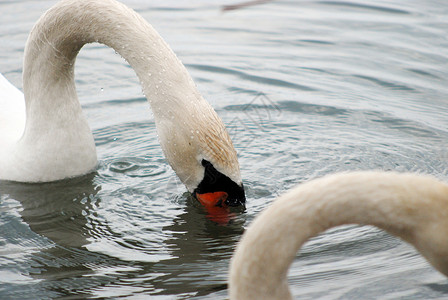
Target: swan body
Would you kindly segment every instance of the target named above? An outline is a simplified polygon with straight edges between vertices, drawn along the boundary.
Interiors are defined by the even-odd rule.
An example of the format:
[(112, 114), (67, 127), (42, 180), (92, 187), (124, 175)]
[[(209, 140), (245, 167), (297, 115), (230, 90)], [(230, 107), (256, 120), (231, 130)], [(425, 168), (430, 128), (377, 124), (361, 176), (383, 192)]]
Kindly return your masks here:
[(0, 100), (0, 141), (3, 141), (2, 145), (6, 145), (17, 141), (23, 133), (25, 125), (25, 103), (23, 93), (9, 82), (1, 73), (0, 76), (0, 89), (1, 93)]
[(230, 299), (291, 299), (287, 281), (287, 271), (301, 246), (310, 238), (331, 227), (348, 224), (374, 225), (391, 233), (410, 243), (440, 272), (448, 277), (448, 185), (428, 176), (413, 174), (401, 174), (389, 172), (373, 172), (336, 173), (298, 186), (279, 198), (256, 218), (244, 234), (231, 260), (229, 285)]
[(64, 0), (49, 9), (38, 21), (31, 32), (25, 47), (23, 74), (24, 106), (23, 96), (1, 76), (0, 81), (0, 105), (11, 108), (19, 116), (14, 120), (4, 118), (0, 124), (0, 179), (24, 182), (44, 182), (82, 175), (93, 171), (98, 163), (93, 136), (81, 109), (76, 93), (74, 81), (74, 65), (77, 54), (86, 43), (98, 42), (113, 48), (131, 65), (137, 75), (154, 114), (159, 140), (167, 160), (190, 192), (194, 192), (199, 188), (204, 193), (215, 190), (208, 179), (205, 165), (211, 164), (215, 173), (223, 178), (225, 186), (230, 185), (228, 193), (230, 198), (238, 198), (244, 203), (244, 192), (236, 153), (224, 124), (213, 109), (200, 94), (184, 66), (157, 32), (137, 12), (114, 0)]

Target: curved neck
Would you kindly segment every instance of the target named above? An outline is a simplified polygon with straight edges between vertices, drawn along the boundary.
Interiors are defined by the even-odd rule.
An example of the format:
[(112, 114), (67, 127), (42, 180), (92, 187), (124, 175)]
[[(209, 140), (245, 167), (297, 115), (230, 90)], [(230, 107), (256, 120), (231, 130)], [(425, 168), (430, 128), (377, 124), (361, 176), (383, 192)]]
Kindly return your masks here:
[[(93, 170), (96, 165), (96, 150), (92, 134), (87, 122), (82, 113), (81, 106), (78, 100), (74, 80), (74, 65), (77, 54), (86, 43), (98, 42), (113, 48), (132, 66), (140, 80), (144, 92), (151, 105), (155, 117), (158, 130), (173, 131), (173, 124), (166, 120), (175, 120), (198, 114), (195, 110), (198, 106), (209, 107), (208, 103), (199, 94), (191, 78), (183, 65), (157, 32), (139, 15), (131, 9), (114, 0), (63, 0), (48, 10), (38, 21), (31, 32), (26, 45), (25, 52), (23, 76), (23, 84), (26, 106), (26, 123), (23, 137), (17, 142), (15, 160), (24, 166), (23, 172), (29, 175), (12, 176), (13, 180), (26, 181), (50, 181), (84, 174)], [(192, 174), (186, 173), (182, 180), (185, 184)], [(189, 135), (197, 129), (184, 126)], [(175, 158), (183, 162), (187, 155)], [(194, 155), (189, 155), (191, 161), (197, 160)], [(165, 148), (166, 141), (161, 140), (162, 148)], [(179, 136), (186, 136), (185, 132), (180, 132)], [(198, 178), (194, 178), (193, 184), (197, 184)], [(174, 165), (169, 156), (170, 165)]]
[(163, 93), (164, 101), (177, 101), (183, 97), (199, 96), (195, 86), (185, 68), (172, 51), (155, 30), (139, 15), (124, 5), (113, 0), (80, 1), (68, 0), (59, 3), (44, 14), (31, 32), (25, 51), (24, 70), (23, 78), (28, 120), (27, 129), (35, 125), (52, 122), (59, 117), (54, 113), (52, 120), (48, 120), (48, 116), (41, 118), (41, 111), (73, 110), (76, 114), (80, 114), (80, 106), (76, 94), (74, 82), (74, 65), (77, 54), (83, 45), (94, 42), (102, 43), (114, 49), (132, 66), (139, 78), (144, 92), (151, 104), (155, 115), (159, 113), (157, 105)]
[[(448, 204), (448, 186), (429, 177), (377, 172), (358, 172), (326, 177), (300, 185), (277, 200), (253, 222), (243, 237), (231, 262), (230, 285), (230, 299), (286, 299), (291, 298), (287, 284), (287, 271), (301, 246), (310, 238), (331, 227), (346, 224), (354, 224), (373, 225), (392, 233), (411, 243), (438, 269), (443, 272), (448, 272), (448, 262), (445, 258), (448, 247), (443, 226), (447, 226)], [(436, 242), (444, 254), (434, 253)], [(433, 230), (440, 227), (440, 236), (435, 236)]]

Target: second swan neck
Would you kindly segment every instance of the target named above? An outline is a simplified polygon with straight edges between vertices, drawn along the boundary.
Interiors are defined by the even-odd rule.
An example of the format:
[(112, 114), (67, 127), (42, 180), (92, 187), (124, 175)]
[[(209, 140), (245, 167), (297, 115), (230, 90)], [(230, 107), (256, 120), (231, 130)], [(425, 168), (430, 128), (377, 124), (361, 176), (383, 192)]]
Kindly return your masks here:
[(324, 177), (298, 186), (282, 196), (256, 218), (244, 235), (231, 261), (230, 282), (230, 299), (291, 299), (287, 283), (287, 272), (299, 249), (308, 239), (332, 227), (347, 224), (374, 225), (393, 234), (414, 245), (435, 268), (448, 275), (448, 243), (443, 236), (448, 225), (448, 186), (431, 177), (412, 174), (401, 174), (390, 172), (355, 172)]

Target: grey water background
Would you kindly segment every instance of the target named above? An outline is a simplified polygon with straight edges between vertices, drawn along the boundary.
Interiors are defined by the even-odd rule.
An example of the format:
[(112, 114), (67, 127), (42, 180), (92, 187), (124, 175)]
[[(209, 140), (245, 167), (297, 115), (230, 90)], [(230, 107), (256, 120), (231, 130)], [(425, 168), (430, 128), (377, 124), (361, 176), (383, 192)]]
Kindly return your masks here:
[[(45, 184), (0, 183), (0, 299), (50, 299), (114, 298), (195, 299), (225, 299), (228, 264), (236, 243), (252, 219), (280, 194), (301, 182), (339, 171), (376, 169), (428, 173), (448, 182), (447, 128), (448, 122), (448, 3), (444, 1), (364, 0), (276, 1), (222, 14), (220, 6), (234, 1), (164, 1), (123, 0), (156, 28), (185, 64), (199, 88), (227, 125), (237, 149), (248, 200), (246, 211), (237, 214), (231, 224), (224, 226), (214, 223), (188, 194), (164, 159), (156, 134), (154, 119), (133, 71), (113, 50), (97, 44), (85, 46), (77, 59), (76, 82), (80, 100), (95, 137), (100, 163), (97, 173), (70, 180)], [(448, 299), (447, 280), (427, 264), (412, 247), (373, 227), (346, 226), (331, 230), (311, 240), (300, 252), (290, 269), (289, 278), (293, 295), (302, 299)], [(24, 45), (29, 31), (40, 15), (57, 1), (7, 1), (0, 1), (0, 72), (20, 89)]]

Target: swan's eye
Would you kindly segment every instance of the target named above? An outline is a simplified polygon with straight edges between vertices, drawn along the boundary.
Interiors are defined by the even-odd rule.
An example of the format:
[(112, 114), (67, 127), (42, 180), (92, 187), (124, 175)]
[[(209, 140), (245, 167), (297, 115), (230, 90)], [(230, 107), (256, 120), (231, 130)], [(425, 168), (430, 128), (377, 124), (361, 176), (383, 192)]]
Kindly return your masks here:
[(202, 160), (201, 164), (205, 167), (204, 177), (201, 182), (195, 190), (193, 194), (196, 198), (203, 199), (207, 199), (207, 203), (215, 203), (220, 206), (237, 206), (244, 205), (245, 201), (244, 187), (237, 184), (228, 177), (214, 168), (213, 164), (206, 160)]

